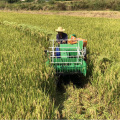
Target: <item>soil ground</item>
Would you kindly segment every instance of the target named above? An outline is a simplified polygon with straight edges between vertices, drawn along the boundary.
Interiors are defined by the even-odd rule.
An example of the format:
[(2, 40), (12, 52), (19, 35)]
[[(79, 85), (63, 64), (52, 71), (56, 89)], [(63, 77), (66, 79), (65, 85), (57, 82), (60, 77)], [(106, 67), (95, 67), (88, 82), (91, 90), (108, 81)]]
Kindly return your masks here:
[[(14, 11), (15, 12), (24, 13), (33, 14), (37, 14), (52, 15), (64, 15), (67, 16), (65, 15), (70, 16), (74, 16), (89, 17), (97, 17), (110, 18), (119, 19), (120, 17), (120, 12), (118, 11), (25, 11), (22, 10), (18, 11)], [(3, 11), (7, 12), (11, 12), (13, 11), (6, 10)]]

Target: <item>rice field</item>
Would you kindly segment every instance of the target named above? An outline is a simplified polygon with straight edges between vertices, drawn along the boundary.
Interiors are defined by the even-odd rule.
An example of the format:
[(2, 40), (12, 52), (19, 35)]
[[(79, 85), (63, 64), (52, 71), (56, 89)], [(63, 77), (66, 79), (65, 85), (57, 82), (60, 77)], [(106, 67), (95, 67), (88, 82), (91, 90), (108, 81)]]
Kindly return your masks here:
[[(77, 17), (69, 16), (47, 15), (33, 14), (10, 12), (4, 12), (0, 11), (0, 77), (0, 119), (18, 119), (16, 118), (25, 119), (55, 119), (59, 118), (70, 119), (120, 119), (120, 58), (120, 34), (119, 36), (120, 28), (120, 19), (96, 18)], [(55, 29), (61, 25), (66, 31), (69, 37), (72, 34), (76, 34), (77, 36), (88, 40), (87, 51), (87, 61), (88, 67), (86, 80), (88, 81), (85, 87), (78, 88), (73, 84), (64, 85), (66, 91), (63, 95), (59, 96), (56, 90), (54, 70), (49, 67), (45, 65), (46, 58), (44, 52), (44, 50), (48, 48), (50, 39), (55, 39), (56, 35)], [(60, 96), (60, 104), (58, 98)], [(59, 107), (62, 105), (64, 107)]]

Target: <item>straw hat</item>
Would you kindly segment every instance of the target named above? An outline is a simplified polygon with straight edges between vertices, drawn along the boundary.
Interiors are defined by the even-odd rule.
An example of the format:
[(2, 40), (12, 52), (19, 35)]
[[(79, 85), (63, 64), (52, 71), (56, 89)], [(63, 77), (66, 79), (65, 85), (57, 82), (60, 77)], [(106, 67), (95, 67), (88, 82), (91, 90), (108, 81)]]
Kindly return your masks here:
[(61, 27), (57, 27), (59, 28), (55, 30), (58, 32), (64, 32), (66, 30)]

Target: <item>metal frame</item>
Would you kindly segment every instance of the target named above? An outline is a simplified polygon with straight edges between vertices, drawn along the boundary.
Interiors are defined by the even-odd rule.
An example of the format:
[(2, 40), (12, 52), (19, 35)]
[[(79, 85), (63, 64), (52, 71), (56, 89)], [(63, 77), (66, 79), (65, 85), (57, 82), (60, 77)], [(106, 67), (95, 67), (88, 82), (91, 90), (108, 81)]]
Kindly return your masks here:
[[(54, 53), (59, 52), (54, 50), (56, 48), (62, 48), (60, 47), (55, 47), (55, 45), (54, 47), (55, 42), (59, 42), (63, 41), (62, 39), (60, 40), (49, 40), (52, 41), (52, 44), (53, 46), (48, 48), (52, 50), (53, 51), (46, 51), (52, 54), (50, 57), (52, 58), (52, 59), (51, 63), (55, 64), (53, 63), (58, 64), (56, 63), (60, 64), (58, 63), (62, 64), (69, 63), (81, 63), (82, 65), (82, 63), (78, 61), (80, 57), (81, 58), (84, 58), (84, 52), (85, 52), (83, 48), (82, 49), (81, 51), (78, 43), (78, 47), (71, 47), (73, 48), (77, 48), (77, 55), (78, 56), (73, 56), (69, 58), (79, 58), (77, 60), (77, 62), (54, 62), (54, 58), (56, 58), (59, 56), (55, 56)], [(59, 51), (60, 53), (63, 52), (76, 52), (76, 51)], [(64, 48), (72, 48), (70, 47), (61, 47)], [(62, 56), (63, 58), (67, 56)], [(64, 40), (64, 41), (68, 41), (69, 40)], [(82, 53), (82, 55), (79, 54)], [(60, 58), (58, 58), (58, 59), (59, 59)]]

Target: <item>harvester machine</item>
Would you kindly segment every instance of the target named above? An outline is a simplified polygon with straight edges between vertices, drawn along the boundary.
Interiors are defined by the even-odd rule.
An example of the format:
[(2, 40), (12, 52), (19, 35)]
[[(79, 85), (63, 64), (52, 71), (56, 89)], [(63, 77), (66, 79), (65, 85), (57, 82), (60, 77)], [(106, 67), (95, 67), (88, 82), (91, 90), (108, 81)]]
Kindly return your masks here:
[(51, 40), (52, 43), (50, 44), (52, 45), (47, 51), (48, 60), (47, 60), (46, 64), (52, 64), (55, 70), (56, 70), (56, 74), (77, 74), (75, 73), (79, 74), (81, 73), (85, 76), (86, 76), (87, 66), (85, 59), (86, 53), (86, 47), (87, 41), (85, 40), (80, 39), (76, 41), (67, 40), (65, 43), (66, 44), (58, 44), (58, 41), (54, 40)]

